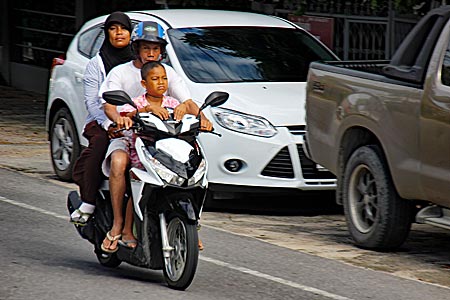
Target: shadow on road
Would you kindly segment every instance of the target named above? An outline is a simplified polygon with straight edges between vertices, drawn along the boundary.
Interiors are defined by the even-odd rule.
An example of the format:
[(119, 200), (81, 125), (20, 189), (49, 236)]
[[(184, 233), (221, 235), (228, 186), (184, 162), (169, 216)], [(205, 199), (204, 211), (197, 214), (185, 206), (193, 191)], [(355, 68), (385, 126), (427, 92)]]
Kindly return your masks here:
[(323, 191), (319, 192), (299, 192), (283, 195), (249, 194), (245, 197), (232, 199), (207, 199), (204, 210), (207, 211), (236, 213), (241, 213), (267, 215), (292, 216), (314, 216), (318, 215), (343, 214), (342, 207), (335, 203), (335, 195), (334, 191)]

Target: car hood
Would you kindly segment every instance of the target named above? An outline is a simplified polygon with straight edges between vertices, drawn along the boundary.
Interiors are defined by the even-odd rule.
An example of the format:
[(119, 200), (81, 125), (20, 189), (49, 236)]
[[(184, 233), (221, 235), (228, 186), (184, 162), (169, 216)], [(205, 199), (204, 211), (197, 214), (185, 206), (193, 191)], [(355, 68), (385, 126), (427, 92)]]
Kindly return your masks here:
[[(301, 125), (305, 125), (305, 105), (306, 83), (301, 82), (299, 83), (235, 83), (215, 84), (213, 90), (209, 84), (207, 90), (204, 90), (202, 96), (196, 95), (195, 99), (204, 99), (211, 92), (216, 90), (228, 92), (230, 96), (227, 102), (220, 107), (230, 109), (257, 116), (261, 116), (268, 120), (273, 126)], [(202, 90), (204, 86), (196, 91)]]

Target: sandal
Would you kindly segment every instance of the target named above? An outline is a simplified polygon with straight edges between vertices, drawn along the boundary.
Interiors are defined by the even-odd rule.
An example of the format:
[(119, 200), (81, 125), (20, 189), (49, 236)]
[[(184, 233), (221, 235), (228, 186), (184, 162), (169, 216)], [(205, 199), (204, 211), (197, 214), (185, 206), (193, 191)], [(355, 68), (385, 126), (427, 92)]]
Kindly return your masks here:
[(126, 240), (122, 239), (117, 242), (120, 244), (120, 245), (130, 249), (133, 249), (137, 247), (137, 241), (136, 239)]
[[(118, 241), (121, 237), (121, 234), (114, 236), (111, 235), (110, 231), (108, 231), (104, 240), (101, 245), (101, 250), (108, 253), (114, 253), (118, 250)], [(104, 241), (107, 240), (111, 242), (109, 246), (107, 247), (104, 246)], [(116, 245), (116, 247), (111, 249), (111, 248), (114, 244), (114, 242), (117, 242), (115, 245)]]
[(79, 214), (79, 216), (73, 217), (71, 215), (70, 222), (72, 224), (80, 226), (85, 226), (90, 218), (92, 214), (83, 212), (81, 210), (77, 209), (73, 212)]

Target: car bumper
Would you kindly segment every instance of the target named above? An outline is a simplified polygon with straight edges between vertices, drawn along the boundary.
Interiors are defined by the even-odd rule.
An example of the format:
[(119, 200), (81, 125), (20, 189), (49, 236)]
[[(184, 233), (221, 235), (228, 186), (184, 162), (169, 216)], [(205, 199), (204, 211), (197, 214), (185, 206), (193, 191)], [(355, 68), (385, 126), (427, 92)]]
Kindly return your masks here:
[[(277, 127), (278, 132), (274, 137), (265, 138), (239, 133), (221, 128), (216, 128), (218, 132), (222, 134), (221, 138), (211, 135), (204, 134), (200, 136), (200, 141), (205, 151), (208, 161), (208, 181), (213, 185), (226, 185), (231, 190), (246, 187), (259, 187), (307, 190), (336, 190), (336, 180), (333, 174), (308, 159), (303, 150), (304, 136), (304, 130), (295, 130), (285, 127)], [(239, 161), (243, 165), (238, 171), (231, 171), (226, 167), (227, 163), (234, 160)]]

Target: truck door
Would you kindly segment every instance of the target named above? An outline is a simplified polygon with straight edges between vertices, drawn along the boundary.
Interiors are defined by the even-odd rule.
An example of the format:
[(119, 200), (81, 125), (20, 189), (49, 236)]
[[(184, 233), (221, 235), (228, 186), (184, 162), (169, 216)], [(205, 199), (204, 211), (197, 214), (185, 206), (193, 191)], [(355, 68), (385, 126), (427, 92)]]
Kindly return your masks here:
[(442, 51), (442, 54), (437, 62), (430, 61), (430, 68), (435, 64), (437, 71), (434, 72), (434, 78), (429, 78), (429, 83), (427, 83), (421, 108), (420, 140), (421, 174), (422, 185), (427, 199), (437, 204), (448, 206), (450, 205), (450, 44), (446, 43), (446, 51)]

